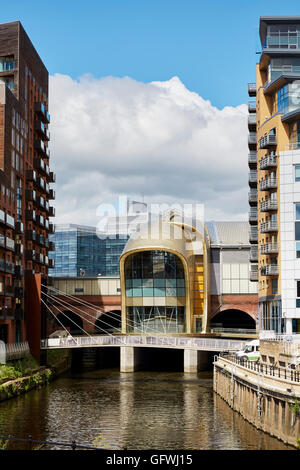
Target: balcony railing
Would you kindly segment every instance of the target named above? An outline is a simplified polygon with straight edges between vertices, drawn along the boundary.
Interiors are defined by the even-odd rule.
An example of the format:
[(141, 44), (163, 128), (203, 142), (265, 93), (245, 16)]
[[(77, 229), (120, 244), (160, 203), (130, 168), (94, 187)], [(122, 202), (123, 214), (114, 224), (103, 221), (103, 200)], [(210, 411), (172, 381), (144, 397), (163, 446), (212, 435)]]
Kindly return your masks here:
[(54, 182), (56, 181), (56, 175), (55, 173), (50, 171), (49, 176), (49, 182), (55, 183)]
[(262, 170), (273, 168), (277, 167), (277, 156), (275, 155), (268, 155), (260, 160), (259, 163), (259, 168)]
[(267, 221), (269, 222), (261, 223), (260, 226), (260, 233), (278, 232), (278, 222), (276, 221)]
[(276, 178), (272, 177), (268, 177), (261, 181), (260, 180), (259, 187), (261, 191), (267, 191), (270, 189), (276, 189), (277, 187), (277, 182)]
[(263, 255), (270, 254), (274, 254), (278, 253), (278, 244), (276, 243), (269, 243), (261, 245), (260, 249), (260, 253)]
[(248, 134), (248, 144), (256, 145), (257, 141), (257, 138), (256, 133), (251, 132), (251, 133)]
[(262, 201), (260, 203), (260, 211), (263, 212), (273, 211), (278, 209), (278, 204), (276, 199), (266, 199), (268, 200)]
[(55, 208), (51, 206), (49, 208), (49, 216), (51, 217), (55, 217)]
[(268, 147), (277, 145), (277, 140), (276, 135), (270, 134), (268, 134), (266, 135), (260, 139), (259, 140), (259, 148), (262, 149), (268, 148)]
[(250, 254), (250, 261), (253, 262), (258, 261), (258, 247), (257, 245), (253, 245), (252, 247), (251, 245)]
[(256, 168), (257, 166), (257, 153), (254, 151), (250, 151), (248, 154), (248, 164), (250, 168)]
[(15, 267), (14, 263), (7, 261), (6, 262), (5, 267), (5, 271), (8, 273), (12, 274), (14, 273), (14, 269)]
[(48, 123), (50, 122), (50, 116), (42, 102), (36, 102), (34, 106), (35, 111), (39, 116), (42, 121), (47, 124)]
[(248, 182), (251, 183), (255, 184), (256, 186), (257, 180), (257, 171), (253, 170), (251, 170), (248, 175)]
[(259, 281), (258, 280), (258, 269), (254, 269), (256, 270), (251, 270), (250, 273), (250, 281), (255, 282)]
[(249, 213), (249, 222), (252, 223), (257, 223), (258, 217), (258, 215), (257, 210), (250, 210)]
[(248, 93), (250, 97), (256, 96), (256, 83), (248, 83)]
[(257, 201), (257, 190), (251, 189), (248, 194), (248, 200), (250, 205), (256, 205)]
[(258, 240), (258, 233), (257, 226), (255, 226), (251, 228), (249, 232), (249, 239), (250, 243), (257, 242)]
[(277, 275), (279, 274), (279, 270), (278, 265), (274, 265), (270, 264), (272, 265), (265, 265), (265, 266), (261, 268), (261, 275), (264, 276), (268, 276)]
[(256, 126), (257, 120), (256, 113), (249, 113), (248, 116), (248, 126), (252, 128), (254, 126)]
[(8, 237), (6, 237), (6, 248), (9, 250), (14, 251), (15, 249), (15, 241), (12, 239)]
[(248, 104), (248, 111), (251, 113), (256, 112), (256, 101), (249, 101)]

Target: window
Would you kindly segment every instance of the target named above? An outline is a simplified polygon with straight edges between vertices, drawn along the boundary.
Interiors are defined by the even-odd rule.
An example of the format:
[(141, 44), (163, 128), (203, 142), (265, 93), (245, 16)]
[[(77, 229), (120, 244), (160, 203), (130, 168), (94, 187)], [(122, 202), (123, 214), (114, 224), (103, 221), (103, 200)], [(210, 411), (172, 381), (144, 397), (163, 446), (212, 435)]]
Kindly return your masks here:
[[(300, 181), (300, 165), (295, 165), (295, 181)], [(297, 205), (300, 206), (300, 204)]]
[(300, 280), (296, 281), (296, 308), (300, 308), (300, 281), (298, 281)]
[(272, 279), (272, 294), (276, 294), (278, 290), (278, 279)]

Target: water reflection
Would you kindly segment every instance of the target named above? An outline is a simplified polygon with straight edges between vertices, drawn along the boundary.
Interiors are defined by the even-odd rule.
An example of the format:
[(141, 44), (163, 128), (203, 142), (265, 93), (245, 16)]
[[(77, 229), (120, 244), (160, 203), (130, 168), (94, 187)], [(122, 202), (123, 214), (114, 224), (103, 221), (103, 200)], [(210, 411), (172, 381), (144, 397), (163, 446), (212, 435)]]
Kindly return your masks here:
[[(91, 444), (96, 441), (110, 449), (119, 449), (125, 446), (132, 449), (290, 449), (281, 442), (257, 430), (229, 408), (227, 404), (212, 391), (212, 372), (203, 372), (197, 375), (174, 372), (137, 372), (133, 374), (122, 374), (116, 369), (87, 372), (72, 377), (68, 376), (59, 379), (43, 388), (0, 404), (0, 434), (21, 437), (31, 434), (34, 439), (64, 441), (76, 441)], [(9, 448), (27, 448), (23, 445), (14, 444)]]

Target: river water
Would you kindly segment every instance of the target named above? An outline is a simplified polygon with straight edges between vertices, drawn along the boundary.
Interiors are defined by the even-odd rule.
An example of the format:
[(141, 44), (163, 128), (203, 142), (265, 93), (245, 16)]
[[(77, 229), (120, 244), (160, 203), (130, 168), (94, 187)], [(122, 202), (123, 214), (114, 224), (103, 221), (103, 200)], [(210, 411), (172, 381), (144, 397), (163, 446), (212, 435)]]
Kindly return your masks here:
[[(122, 449), (125, 445), (128, 449), (209, 450), (256, 450), (260, 449), (285, 450), (292, 449), (279, 441), (257, 430), (232, 410), (228, 406), (212, 389), (212, 372), (202, 372), (197, 375), (192, 375), (181, 372), (136, 372), (132, 374), (120, 373), (118, 369), (104, 369), (74, 374), (70, 373), (57, 379), (48, 385), (19, 397), (0, 403), (0, 434), (26, 438), (30, 433), (33, 439), (53, 441), (69, 441), (74, 440), (91, 445), (99, 445), (109, 449)], [(26, 449), (27, 444), (13, 443), (9, 449)]]

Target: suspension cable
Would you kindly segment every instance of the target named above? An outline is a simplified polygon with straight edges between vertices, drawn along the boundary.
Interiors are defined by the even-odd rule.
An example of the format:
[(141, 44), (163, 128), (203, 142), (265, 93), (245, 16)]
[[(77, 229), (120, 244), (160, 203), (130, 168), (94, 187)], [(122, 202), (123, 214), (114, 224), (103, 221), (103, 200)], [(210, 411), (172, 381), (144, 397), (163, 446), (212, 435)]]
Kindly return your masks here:
[(60, 310), (57, 306), (54, 307), (64, 316), (76, 326), (86, 334), (91, 337), (92, 336), (88, 333), (73, 320), (64, 312)]
[[(57, 299), (45, 293), (45, 295), (56, 302), (63, 307), (74, 308), (71, 304), (67, 302), (62, 300), (60, 301)], [(100, 327), (95, 325), (94, 322), (88, 321), (85, 317), (85, 321), (91, 324), (95, 327), (109, 335), (114, 336), (106, 330)], [(87, 313), (81, 310), (77, 307), (74, 307), (82, 313), (85, 314)], [(105, 324), (113, 328), (114, 328), (113, 326), (103, 321)], [(60, 312), (60, 310), (56, 305), (55, 308), (57, 308)], [(120, 328), (116, 328), (117, 329), (120, 331), (122, 330)], [(92, 317), (92, 315), (88, 314), (86, 315), (88, 315)], [(81, 319), (83, 318), (78, 314)]]
[(57, 321), (68, 334), (68, 335), (72, 336), (72, 339), (74, 339), (70, 332), (67, 329), (60, 321), (54, 313), (49, 307), (45, 301), (41, 298), (41, 302), (45, 305), (50, 312), (55, 318)]
[[(101, 312), (109, 317), (108, 313), (112, 314), (114, 312), (108, 311), (110, 312), (105, 312), (102, 308), (97, 308), (92, 304), (88, 302), (83, 300), (79, 300), (76, 297), (59, 290), (51, 286), (47, 286), (42, 284), (43, 286), (49, 288), (47, 289), (55, 291), (62, 295), (68, 298), (70, 298), (79, 304), (88, 306), (92, 309)], [(136, 329), (144, 334), (149, 334), (150, 334), (151, 330), (153, 333), (157, 333), (157, 329), (151, 328), (147, 323), (147, 326), (146, 331), (145, 330), (136, 326), (136, 322), (133, 321), (126, 318), (126, 324), (127, 326), (136, 328)], [(71, 307), (75, 308), (79, 307), (73, 306)], [(149, 331), (149, 333), (145, 332)], [(111, 317), (114, 319), (116, 318)]]

